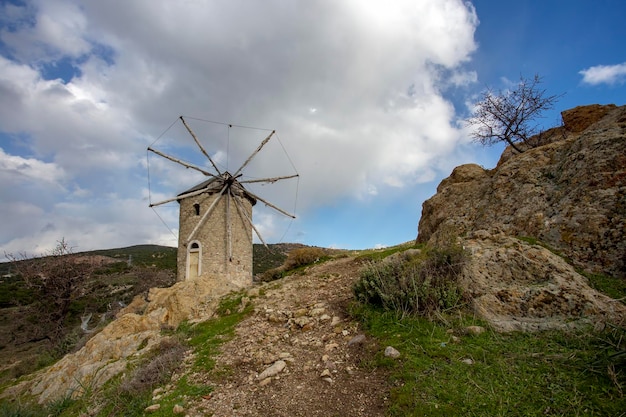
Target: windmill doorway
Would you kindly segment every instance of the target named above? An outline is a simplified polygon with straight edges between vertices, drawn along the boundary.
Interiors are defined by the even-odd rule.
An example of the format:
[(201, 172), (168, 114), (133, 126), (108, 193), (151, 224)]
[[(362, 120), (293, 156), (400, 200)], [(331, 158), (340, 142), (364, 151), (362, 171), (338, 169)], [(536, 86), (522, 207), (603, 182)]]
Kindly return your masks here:
[(201, 246), (199, 242), (195, 241), (190, 244), (188, 248), (187, 259), (187, 279), (190, 280), (198, 278), (201, 274)]

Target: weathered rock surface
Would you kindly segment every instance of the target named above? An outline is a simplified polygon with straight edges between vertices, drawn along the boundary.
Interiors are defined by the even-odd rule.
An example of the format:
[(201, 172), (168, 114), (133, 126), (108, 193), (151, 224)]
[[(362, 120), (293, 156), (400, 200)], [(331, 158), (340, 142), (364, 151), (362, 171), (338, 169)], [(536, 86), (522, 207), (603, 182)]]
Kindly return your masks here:
[[(472, 303), (476, 313), (488, 321), (495, 330), (507, 332), (516, 330), (527, 331), (574, 328), (583, 325), (600, 326), (608, 322), (623, 322), (626, 317), (626, 305), (600, 293), (588, 286), (587, 279), (576, 272), (573, 267), (558, 256), (538, 245), (532, 245), (502, 233), (492, 234), (486, 231), (471, 232), (462, 242), (471, 255), (468, 266), (464, 271), (461, 283)], [(477, 334), (476, 330), (468, 328), (469, 332)]]
[(509, 150), (505, 151), (496, 169), (486, 170), (473, 163), (455, 168), (451, 175), (440, 183), (436, 195), (424, 202), (419, 227), (418, 242), (435, 241), (451, 230), (460, 235), (471, 231), (497, 229), (511, 236), (532, 236), (548, 244), (570, 258), (575, 265), (589, 271), (626, 278), (626, 107), (592, 105), (580, 107), (563, 112), (564, 126), (548, 131), (541, 142), (546, 144), (515, 155)]
[(17, 392), (27, 392), (37, 397), (40, 403), (49, 402), (68, 395), (80, 395), (84, 387), (97, 388), (116, 375), (125, 370), (128, 362), (139, 357), (162, 340), (161, 329), (167, 326), (174, 327), (184, 320), (203, 320), (209, 318), (215, 310), (220, 296), (228, 292), (228, 288), (217, 289), (212, 285), (201, 280), (179, 282), (170, 288), (152, 288), (146, 300), (138, 296), (125, 310), (118, 313), (118, 318), (93, 337), (76, 353), (68, 355), (52, 366), (37, 374), (31, 379), (4, 392), (3, 396), (10, 396)]

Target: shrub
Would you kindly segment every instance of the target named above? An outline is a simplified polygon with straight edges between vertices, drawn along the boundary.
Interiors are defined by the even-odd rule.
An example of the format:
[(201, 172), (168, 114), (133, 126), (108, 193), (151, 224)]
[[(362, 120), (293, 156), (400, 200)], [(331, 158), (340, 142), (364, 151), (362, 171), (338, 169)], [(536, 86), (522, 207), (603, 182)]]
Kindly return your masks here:
[(327, 254), (322, 248), (312, 247), (306, 247), (293, 250), (288, 255), (283, 265), (266, 271), (260, 275), (260, 281), (265, 282), (273, 281), (284, 277), (287, 272), (304, 266), (312, 264), (321, 260), (327, 259)]
[(360, 278), (354, 286), (354, 293), (358, 301), (379, 306), (385, 309), (404, 313), (424, 315), (428, 316), (435, 312), (455, 307), (460, 304), (463, 298), (462, 291), (458, 284), (458, 278), (467, 259), (467, 255), (460, 245), (456, 244), (439, 248), (427, 248), (422, 251), (407, 251), (378, 262), (370, 262), (362, 269)]
[(169, 338), (161, 341), (159, 345), (153, 349), (151, 358), (137, 367), (127, 380), (123, 381), (119, 388), (122, 395), (140, 395), (146, 392), (151, 391), (157, 386), (167, 382), (171, 377), (173, 373), (180, 365), (187, 349), (177, 338)]
[(285, 262), (285, 269), (288, 270), (311, 264), (325, 257), (327, 255), (323, 249), (315, 247), (307, 247), (305, 248), (295, 249), (289, 253), (287, 258)]

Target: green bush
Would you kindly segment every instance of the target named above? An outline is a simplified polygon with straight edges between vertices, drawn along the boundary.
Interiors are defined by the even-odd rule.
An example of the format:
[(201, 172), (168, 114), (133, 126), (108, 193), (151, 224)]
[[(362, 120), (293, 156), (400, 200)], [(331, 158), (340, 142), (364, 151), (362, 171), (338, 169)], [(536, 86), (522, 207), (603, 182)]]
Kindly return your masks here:
[(153, 350), (151, 358), (136, 368), (129, 378), (122, 382), (120, 386), (120, 394), (132, 396), (150, 392), (156, 387), (169, 381), (173, 372), (180, 366), (187, 347), (175, 338), (170, 338), (162, 340)]
[(315, 263), (319, 261), (328, 259), (328, 254), (324, 249), (316, 247), (306, 247), (293, 250), (289, 253), (283, 265), (272, 269), (266, 270), (260, 277), (261, 282), (267, 282), (276, 280), (282, 278), (288, 274), (286, 272)]
[(354, 286), (354, 294), (359, 302), (372, 304), (386, 309), (403, 313), (426, 315), (458, 306), (462, 302), (463, 294), (458, 284), (458, 278), (467, 259), (467, 253), (458, 245), (454, 244), (443, 248), (426, 248), (421, 251), (407, 251), (378, 262), (370, 262), (362, 269), (360, 278)]
[(296, 249), (290, 252), (285, 262), (285, 269), (289, 270), (314, 263), (324, 258), (327, 255), (323, 249), (315, 247), (306, 247), (304, 248)]

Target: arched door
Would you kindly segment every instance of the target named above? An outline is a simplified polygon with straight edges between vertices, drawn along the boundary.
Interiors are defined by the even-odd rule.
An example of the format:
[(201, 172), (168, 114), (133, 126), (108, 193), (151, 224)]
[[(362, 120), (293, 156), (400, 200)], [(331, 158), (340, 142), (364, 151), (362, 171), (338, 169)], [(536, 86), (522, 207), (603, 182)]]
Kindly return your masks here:
[(187, 279), (191, 280), (196, 278), (200, 276), (201, 272), (201, 247), (199, 242), (194, 241), (190, 244), (188, 248), (187, 261)]

